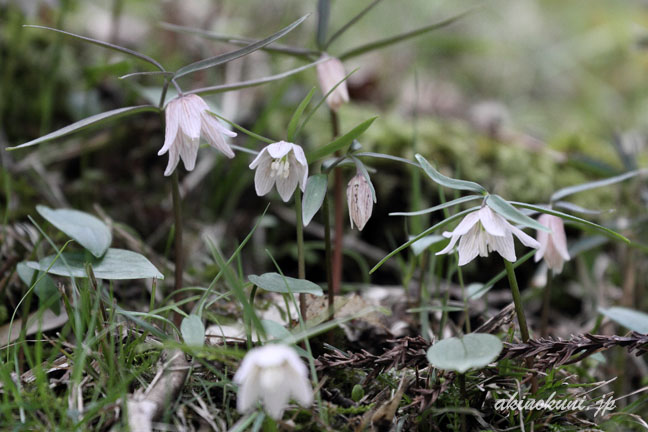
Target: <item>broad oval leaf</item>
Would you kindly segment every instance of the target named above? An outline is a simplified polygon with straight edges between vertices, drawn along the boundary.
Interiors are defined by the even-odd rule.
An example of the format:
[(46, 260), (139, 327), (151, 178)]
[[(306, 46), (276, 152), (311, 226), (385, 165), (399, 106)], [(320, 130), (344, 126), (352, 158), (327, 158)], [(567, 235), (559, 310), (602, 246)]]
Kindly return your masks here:
[(527, 227), (548, 232), (551, 232), (551, 230), (523, 213), (517, 209), (510, 203), (497, 195), (489, 195), (487, 201), (487, 205), (493, 210), (502, 216), (509, 220)]
[(183, 319), (181, 323), (181, 328), (180, 328), (183, 339), (186, 344), (193, 347), (200, 347), (204, 346), (205, 338), (205, 328), (201, 319), (199, 316), (192, 314)]
[(20, 145), (6, 148), (8, 150), (14, 150), (31, 146), (68, 135), (98, 124), (104, 121), (113, 119), (142, 112), (153, 111), (158, 112), (159, 108), (152, 105), (142, 105), (116, 109), (91, 116), (36, 139)]
[(621, 307), (613, 307), (605, 309), (600, 307), (599, 312), (622, 326), (628, 329), (639, 333), (646, 334), (648, 333), (648, 314), (632, 309)]
[(280, 274), (272, 272), (273, 273), (266, 273), (259, 276), (255, 275), (249, 275), (248, 278), (250, 282), (267, 291), (282, 293), (305, 293), (318, 296), (322, 296), (323, 294), (322, 288), (316, 284), (307, 280), (294, 278), (280, 275)]
[(103, 256), (110, 246), (112, 240), (112, 236), (108, 227), (100, 220), (94, 216), (87, 213), (71, 209), (53, 209), (39, 204), (36, 208), (40, 215), (54, 226), (73, 239), (90, 252), (97, 258)]
[[(138, 279), (151, 278), (164, 279), (164, 277), (148, 259), (139, 253), (121, 249), (110, 248), (101, 259), (81, 252), (64, 252), (57, 260), (55, 255), (46, 257), (37, 262), (26, 262), (30, 268), (61, 276), (87, 278), (85, 264), (90, 264), (96, 278), (110, 280)], [(64, 263), (63, 258), (67, 264)]]
[(16, 271), (20, 279), (30, 288), (34, 279), (34, 274), (37, 273), (36, 279), (36, 283), (34, 287), (34, 291), (39, 299), (39, 304), (42, 306), (46, 306), (57, 315), (60, 315), (60, 293), (52, 279), (47, 275), (43, 275), (35, 270), (27, 266), (26, 262), (21, 262), (16, 266)]
[(325, 198), (328, 184), (328, 176), (325, 174), (317, 174), (308, 178), (303, 198), (302, 205), (303, 223), (306, 227), (321, 207)]
[(289, 338), (293, 335), (280, 323), (272, 320), (260, 320), (263, 326), (267, 335), (273, 340), (280, 340)]
[(363, 122), (344, 135), (327, 144), (324, 146), (314, 150), (307, 155), (308, 162), (311, 163), (321, 159), (350, 144), (363, 133), (367, 130), (377, 117), (373, 117)]
[(453, 179), (446, 176), (437, 171), (422, 155), (416, 154), (415, 156), (421, 167), (432, 180), (441, 185), (456, 190), (466, 190), (483, 194), (487, 193), (487, 190), (482, 186), (477, 183), (469, 181)]
[(557, 191), (551, 196), (551, 202), (559, 200), (569, 195), (580, 192), (600, 187), (611, 185), (631, 178), (639, 174), (648, 172), (646, 169), (632, 171), (616, 176), (596, 181), (581, 184), (564, 188)]
[(240, 57), (244, 56), (262, 48), (287, 34), (304, 21), (309, 15), (309, 13), (276, 33), (262, 40), (255, 42), (237, 50), (220, 55), (195, 62), (185, 66), (177, 70), (174, 76), (176, 78), (201, 70), (225, 63)]
[(438, 369), (455, 371), (459, 373), (464, 373), (470, 369), (475, 369), (484, 367), (495, 360), (501, 352), (503, 347), (501, 341), (494, 335), (482, 333), (471, 333), (460, 338), (454, 337), (442, 340), (430, 347), (427, 353), (427, 357), (430, 363)]

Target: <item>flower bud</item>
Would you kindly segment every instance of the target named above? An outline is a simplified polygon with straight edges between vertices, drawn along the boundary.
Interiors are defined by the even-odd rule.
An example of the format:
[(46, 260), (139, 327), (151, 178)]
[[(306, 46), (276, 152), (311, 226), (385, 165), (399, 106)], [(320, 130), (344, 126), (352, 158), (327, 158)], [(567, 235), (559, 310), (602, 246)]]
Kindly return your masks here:
[[(317, 72), (321, 90), (325, 95), (337, 84), (345, 78), (346, 74), (342, 62), (338, 59), (325, 54), (321, 57), (329, 59), (317, 64)], [(328, 105), (332, 110), (337, 111), (342, 104), (349, 101), (349, 96), (346, 81), (343, 81), (331, 92), (326, 101)]]
[(358, 173), (349, 181), (347, 188), (347, 196), (351, 226), (352, 230), (355, 222), (358, 229), (361, 231), (371, 217), (373, 206), (373, 196), (371, 187), (365, 177), (362, 173)]
[(567, 244), (566, 235), (563, 222), (561, 218), (547, 214), (543, 214), (538, 218), (538, 222), (546, 226), (551, 229), (551, 234), (544, 231), (538, 231), (537, 237), (540, 247), (535, 255), (535, 261), (537, 262), (544, 258), (548, 268), (552, 270), (556, 274), (561, 273), (564, 265), (564, 262), (570, 260)]

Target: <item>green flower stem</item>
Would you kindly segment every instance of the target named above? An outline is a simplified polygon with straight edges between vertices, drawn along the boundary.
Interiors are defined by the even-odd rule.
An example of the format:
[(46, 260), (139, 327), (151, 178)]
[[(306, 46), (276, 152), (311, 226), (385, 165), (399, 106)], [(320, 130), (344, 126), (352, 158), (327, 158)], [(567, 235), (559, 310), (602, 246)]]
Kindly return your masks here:
[[(301, 196), (301, 192), (298, 187), (295, 192), (295, 210), (296, 214), (297, 236), (298, 271), (298, 275), (299, 279), (305, 279), (305, 262), (304, 251), (303, 228), (302, 201)], [(299, 294), (300, 306), (300, 313), (304, 322), (306, 319), (306, 296), (303, 292)]]
[(470, 317), (467, 298), (465, 294), (465, 288), (462, 270), (460, 266), (457, 266), (458, 278), (460, 285), (461, 290), (461, 294), (463, 301), (464, 305), (465, 321), (465, 329), (466, 333), (471, 333)]
[[(333, 170), (334, 180), (334, 216), (335, 234), (332, 261), (332, 273), (333, 277), (331, 286), (334, 294), (340, 292), (343, 265), (342, 258), (344, 222), (343, 219), (343, 187), (342, 172), (339, 166)], [(334, 139), (339, 136), (339, 119), (335, 111), (329, 109), (331, 118), (332, 138)], [(336, 158), (341, 156), (340, 150), (335, 153)]]
[[(181, 200), (179, 180), (178, 169), (175, 169), (172, 175), (172, 197), (174, 217), (174, 236), (175, 258), (175, 289), (176, 293), (174, 297), (176, 302), (182, 301), (183, 295), (180, 291), (183, 285), (183, 269), (184, 265), (183, 246), (183, 232), (182, 215)], [(182, 315), (176, 312), (173, 321), (178, 327), (182, 320)]]
[(520, 293), (514, 270), (512, 263), (505, 259), (504, 260), (512, 293), (515, 309), (519, 324), (523, 343), (529, 340), (529, 332), (525, 316)]

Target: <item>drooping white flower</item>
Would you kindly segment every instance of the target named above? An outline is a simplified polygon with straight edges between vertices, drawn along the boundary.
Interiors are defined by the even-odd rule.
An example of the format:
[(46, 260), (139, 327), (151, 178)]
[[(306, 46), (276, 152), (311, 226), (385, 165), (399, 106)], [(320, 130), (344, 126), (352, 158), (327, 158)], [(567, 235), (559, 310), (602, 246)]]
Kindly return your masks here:
[(250, 350), (244, 358), (233, 379), (239, 386), (237, 397), (237, 408), (239, 412), (244, 413), (250, 411), (255, 405), (257, 400), (261, 400), (267, 413), (275, 419), (280, 419), (288, 402), (292, 398), (305, 408), (313, 404), (313, 392), (306, 367), (294, 349), (286, 345), (274, 344), (269, 344), (264, 346)]
[(248, 167), (252, 169), (256, 169), (255, 176), (255, 189), (258, 196), (262, 196), (268, 193), (276, 182), (277, 189), (283, 201), (287, 202), (292, 195), (298, 184), (304, 192), (308, 175), (308, 163), (302, 148), (298, 145), (282, 141), (267, 145), (257, 156)]
[(373, 196), (370, 185), (365, 177), (362, 173), (357, 173), (349, 182), (347, 188), (347, 197), (351, 227), (353, 230), (354, 222), (359, 230), (362, 231), (362, 230), (372, 215), (373, 203)]
[(516, 262), (513, 234), (525, 245), (536, 249), (541, 246), (537, 241), (516, 227), (512, 225), (502, 216), (491, 210), (487, 205), (479, 210), (468, 214), (464, 218), (452, 232), (444, 232), (443, 236), (451, 239), (450, 244), (436, 255), (451, 252), (458, 240), (458, 247), (459, 259), (458, 265), (462, 266), (468, 263), (478, 256), (486, 257), (490, 251), (498, 252), (503, 258), (511, 262)]
[(551, 229), (551, 233), (539, 230), (537, 234), (537, 240), (540, 246), (534, 257), (535, 261), (537, 262), (544, 258), (548, 268), (553, 270), (555, 274), (562, 272), (564, 262), (570, 260), (570, 256), (567, 247), (566, 235), (562, 218), (547, 214), (542, 214), (538, 220), (539, 223)]
[[(321, 59), (329, 58), (327, 60), (317, 64), (317, 73), (321, 91), (325, 95), (339, 82), (344, 79), (346, 75), (344, 67), (342, 63), (339, 59), (323, 54)], [(337, 111), (341, 105), (349, 101), (349, 96), (346, 81), (344, 81), (331, 92), (326, 101), (328, 105), (332, 110)]]
[(168, 176), (172, 174), (181, 158), (187, 171), (191, 171), (195, 166), (201, 134), (208, 143), (230, 158), (234, 158), (234, 153), (230, 147), (225, 141), (223, 134), (232, 137), (238, 135), (220, 124), (216, 118), (209, 114), (209, 108), (205, 101), (198, 95), (190, 94), (178, 97), (169, 102), (165, 110), (166, 114), (166, 120), (165, 141), (163, 147), (159, 150), (158, 155), (162, 155), (169, 151), (169, 162), (163, 175)]

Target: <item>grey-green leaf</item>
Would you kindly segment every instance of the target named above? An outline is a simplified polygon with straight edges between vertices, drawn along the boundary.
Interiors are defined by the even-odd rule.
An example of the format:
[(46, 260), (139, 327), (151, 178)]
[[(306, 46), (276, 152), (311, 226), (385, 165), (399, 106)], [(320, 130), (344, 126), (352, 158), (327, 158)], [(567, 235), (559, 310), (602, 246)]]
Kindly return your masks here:
[(94, 216), (87, 213), (71, 209), (53, 209), (39, 204), (36, 208), (40, 215), (54, 226), (73, 239), (90, 252), (97, 258), (103, 256), (110, 246), (112, 240), (112, 236), (108, 227), (100, 220)]
[(264, 39), (246, 46), (240, 49), (236, 50), (220, 55), (195, 62), (178, 69), (175, 74), (175, 79), (185, 75), (231, 61), (251, 53), (262, 48), (287, 34), (304, 21), (309, 15), (307, 14), (276, 33)]
[(41, 137), (14, 147), (8, 147), (7, 150), (14, 150), (31, 146), (65, 136), (82, 130), (108, 120), (112, 120), (117, 118), (142, 112), (152, 111), (157, 112), (159, 111), (158, 107), (151, 105), (142, 105), (117, 109), (97, 114), (79, 121), (55, 131)]
[(266, 273), (259, 276), (255, 275), (249, 275), (248, 278), (250, 282), (267, 291), (282, 293), (305, 293), (320, 296), (324, 295), (322, 289), (316, 284), (307, 280), (294, 278), (280, 275), (280, 274), (272, 272), (273, 273)]
[(200, 347), (204, 346), (205, 338), (205, 328), (201, 319), (199, 316), (192, 314), (182, 320), (180, 329), (185, 343), (186, 344), (193, 347)]
[(311, 163), (323, 158), (350, 144), (370, 127), (377, 117), (373, 117), (363, 122), (344, 135), (327, 144), (324, 146), (314, 150), (307, 155), (308, 162)]
[(551, 230), (523, 213), (517, 209), (510, 203), (497, 195), (489, 195), (487, 201), (487, 205), (493, 210), (510, 221), (538, 230), (542, 230), (547, 232), (551, 232)]
[(308, 105), (315, 91), (315, 87), (313, 87), (301, 102), (298, 106), (293, 114), (289, 122), (287, 130), (287, 138), (288, 142), (293, 142), (297, 128), (298, 124), (305, 109)]
[(626, 328), (633, 331), (644, 334), (648, 333), (648, 314), (628, 308), (620, 307), (613, 307), (605, 309), (600, 307), (599, 312), (606, 316), (617, 323)]
[(485, 188), (477, 183), (469, 181), (459, 180), (450, 178), (440, 173), (420, 154), (416, 154), (415, 156), (421, 167), (432, 180), (441, 185), (456, 190), (466, 190), (483, 194), (487, 192)]
[(285, 339), (291, 337), (291, 334), (282, 324), (272, 320), (261, 320), (261, 323), (263, 326), (267, 335), (272, 339), (280, 340)]
[(557, 216), (568, 222), (573, 222), (579, 225), (599, 231), (607, 236), (616, 240), (620, 240), (626, 243), (630, 243), (630, 240), (624, 236), (610, 229), (592, 222), (569, 214), (539, 206), (520, 202), (510, 202), (514, 205), (539, 212)]
[(470, 333), (461, 338), (454, 337), (443, 340), (433, 345), (427, 352), (427, 357), (430, 363), (438, 369), (455, 371), (459, 373), (464, 373), (469, 370), (481, 368), (486, 366), (495, 360), (501, 352), (503, 347), (501, 341), (494, 335), (482, 333)]
[[(31, 268), (53, 274), (63, 276), (83, 278), (87, 277), (85, 266), (87, 262), (91, 265), (96, 278), (110, 280), (138, 279), (151, 278), (164, 279), (164, 277), (150, 261), (141, 254), (127, 250), (110, 248), (101, 259), (81, 252), (64, 252), (55, 262), (56, 254), (46, 257), (37, 262), (27, 262), (27, 265)], [(67, 267), (63, 260), (67, 263)]]
[[(441, 242), (446, 239), (441, 235), (432, 234), (434, 235), (429, 235), (415, 241), (410, 246), (414, 255), (418, 256), (434, 244)], [(410, 240), (416, 237), (415, 236), (411, 236)]]
[[(39, 299), (39, 304), (42, 306), (46, 306), (58, 316), (60, 313), (60, 294), (53, 280), (47, 275), (38, 272), (36, 279), (36, 283), (34, 287), (34, 291)], [(19, 277), (27, 286), (31, 287), (35, 272), (35, 270), (27, 266), (26, 262), (22, 262), (17, 265), (16, 270)]]
[(421, 210), (412, 212), (394, 212), (388, 214), (391, 216), (415, 216), (422, 215), (430, 213), (446, 208), (463, 203), (479, 199), (483, 199), (483, 195), (468, 195), (470, 196), (461, 197), (436, 206)]
[(646, 173), (648, 170), (644, 169), (632, 171), (605, 179), (568, 187), (556, 191), (551, 197), (551, 202), (559, 200), (569, 195), (580, 192), (600, 187), (611, 185), (626, 180), (642, 173)]
[(308, 178), (302, 203), (303, 225), (307, 226), (317, 212), (318, 212), (322, 205), (326, 194), (328, 182), (328, 178), (326, 174), (317, 174)]

